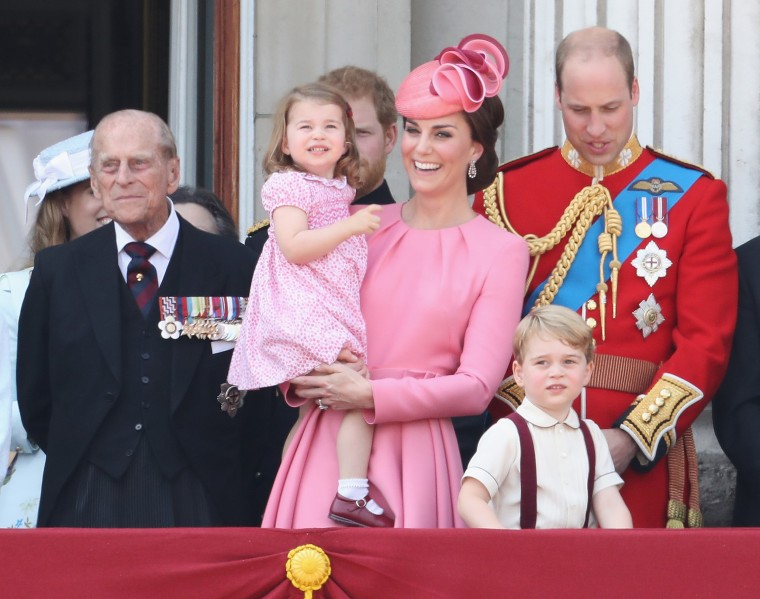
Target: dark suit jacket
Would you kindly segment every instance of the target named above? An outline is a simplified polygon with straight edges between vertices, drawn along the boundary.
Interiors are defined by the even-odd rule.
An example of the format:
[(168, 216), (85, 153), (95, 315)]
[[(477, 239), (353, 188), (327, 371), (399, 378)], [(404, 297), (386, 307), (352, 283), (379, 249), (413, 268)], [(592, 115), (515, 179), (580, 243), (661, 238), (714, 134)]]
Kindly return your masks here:
[(760, 236), (742, 245), (736, 250), (739, 268), (739, 300), (737, 324), (727, 372), (720, 388), (712, 400), (714, 424), (716, 435), (723, 449), (737, 469), (737, 482), (734, 521), (735, 526), (760, 526), (760, 433), (760, 340)]
[[(121, 400), (122, 374), (120, 315), (120, 277), (113, 224), (63, 245), (43, 250), (38, 255), (20, 316), (17, 373), (19, 407), (26, 431), (47, 454), (38, 521), (45, 526), (61, 489), (84, 458), (89, 445), (114, 404)], [(243, 493), (243, 442), (245, 423), (250, 417), (244, 406), (234, 420), (221, 410), (216, 398), (221, 384), (225, 381), (232, 351), (212, 353), (211, 342), (185, 338), (165, 341), (172, 346), (170, 369), (170, 424), (189, 462), (205, 486), (226, 524), (235, 525), (250, 523), (248, 502)], [(174, 251), (169, 268), (179, 261), (180, 274), (175, 288), (159, 287), (159, 296), (247, 296), (254, 266), (252, 254), (237, 242), (197, 230), (180, 217), (181, 252)]]

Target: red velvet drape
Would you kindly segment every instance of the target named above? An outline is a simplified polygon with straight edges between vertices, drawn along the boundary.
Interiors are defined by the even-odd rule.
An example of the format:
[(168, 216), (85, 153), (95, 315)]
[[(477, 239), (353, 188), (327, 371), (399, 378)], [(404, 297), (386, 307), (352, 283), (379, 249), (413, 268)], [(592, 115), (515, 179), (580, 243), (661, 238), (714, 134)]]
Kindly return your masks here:
[(760, 555), (760, 529), (521, 531), (447, 530), (365, 530), (338, 528), (313, 530), (208, 529), (108, 530), (54, 529), (0, 531), (0, 597), (83, 598), (292, 598), (305, 596), (286, 577), (287, 552), (303, 544), (314, 544), (329, 556), (332, 573), (325, 585), (314, 593), (314, 598), (453, 598), (476, 599), (494, 597), (634, 597), (661, 596), (699, 598), (730, 597), (756, 597), (760, 595), (760, 570), (755, 563)]

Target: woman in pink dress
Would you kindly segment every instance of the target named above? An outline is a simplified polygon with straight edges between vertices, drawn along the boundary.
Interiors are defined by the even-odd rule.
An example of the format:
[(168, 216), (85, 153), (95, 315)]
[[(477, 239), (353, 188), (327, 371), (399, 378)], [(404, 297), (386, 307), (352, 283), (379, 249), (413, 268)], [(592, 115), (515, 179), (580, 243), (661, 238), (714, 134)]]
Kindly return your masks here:
[[(321, 82), (294, 88), (281, 100), (264, 168), (268, 177), (262, 189), (262, 203), (270, 215), (269, 237), (264, 246), (253, 277), (248, 307), (230, 366), (228, 381), (242, 390), (275, 386), (307, 373), (322, 363), (335, 361), (343, 348), (366, 360), (366, 331), (360, 308), (360, 287), (367, 265), (367, 245), (364, 235), (378, 229), (380, 205), (370, 205), (350, 215), (348, 208), (354, 198), (360, 170), (350, 106), (336, 90)], [(393, 521), (369, 495), (367, 472), (373, 430), (359, 411), (345, 412), (337, 443), (339, 465), (338, 490), (340, 497), (363, 501), (374, 526), (392, 527)], [(329, 511), (330, 501), (323, 506), (324, 514), (344, 524), (357, 524)], [(300, 418), (314, 406), (303, 405)]]
[[(395, 527), (423, 528), (464, 526), (455, 509), (463, 469), (450, 417), (482, 413), (492, 397), (511, 356), (511, 338), (519, 319), (528, 261), (528, 248), (523, 240), (496, 227), (471, 210), (468, 196), (493, 181), (498, 163), (494, 145), (504, 112), (497, 95), (508, 68), (507, 54), (497, 41), (474, 34), (413, 71), (398, 89), (396, 105), (405, 122), (401, 151), (414, 193), (409, 202), (384, 208), (379, 229), (368, 238), (369, 254), (367, 271), (361, 290), (361, 308), (367, 325), (369, 379), (356, 370), (357, 362), (341, 362), (320, 366), (312, 375), (293, 378), (288, 402), (329, 408), (308, 410), (285, 454), (265, 512), (263, 526), (284, 528), (331, 527), (322, 507), (335, 494), (328, 482), (337, 475), (338, 466), (333, 449), (344, 411), (362, 409), (363, 418), (375, 428), (368, 470), (374, 493), (395, 515)], [(362, 501), (336, 501), (332, 510), (360, 521), (367, 512)]]

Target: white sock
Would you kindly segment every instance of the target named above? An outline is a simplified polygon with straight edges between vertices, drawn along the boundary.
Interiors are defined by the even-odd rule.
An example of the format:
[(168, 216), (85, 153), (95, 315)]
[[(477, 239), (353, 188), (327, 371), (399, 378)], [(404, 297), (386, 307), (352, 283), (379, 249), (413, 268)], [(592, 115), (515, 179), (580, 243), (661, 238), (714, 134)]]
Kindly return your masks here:
[[(342, 496), (348, 499), (355, 500), (363, 499), (368, 495), (369, 487), (368, 479), (363, 479), (356, 478), (352, 479), (339, 479), (338, 489), (338, 493)], [(384, 513), (383, 508), (378, 505), (374, 500), (370, 499), (367, 503), (367, 508), (373, 515), (380, 515)]]

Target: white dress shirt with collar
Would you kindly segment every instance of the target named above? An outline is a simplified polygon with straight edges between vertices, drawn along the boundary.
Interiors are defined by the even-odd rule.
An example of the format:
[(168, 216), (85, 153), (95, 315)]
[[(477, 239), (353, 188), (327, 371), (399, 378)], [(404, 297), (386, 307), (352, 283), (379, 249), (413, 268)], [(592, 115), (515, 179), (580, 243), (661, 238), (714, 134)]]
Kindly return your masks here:
[[(179, 234), (179, 221), (173, 203), (167, 198), (169, 209), (169, 216), (163, 226), (152, 236), (144, 242), (155, 248), (156, 252), (148, 259), (155, 268), (157, 273), (159, 287), (163, 280)], [(123, 249), (128, 243), (136, 241), (118, 223), (114, 223), (115, 228), (119, 267), (124, 280), (127, 281), (127, 268), (131, 258)]]
[[(583, 528), (587, 503), (588, 457), (577, 413), (571, 409), (564, 421), (560, 422), (536, 406), (527, 397), (516, 411), (527, 421), (535, 449), (537, 488), (537, 511), (536, 528)], [(507, 417), (495, 423), (483, 436), (463, 478), (472, 477), (483, 484), (491, 496), (491, 505), (500, 521), (507, 529), (520, 529), (521, 480), (520, 475), (521, 446), (515, 424)], [(594, 422), (586, 420), (595, 446), (596, 462), (593, 494), (614, 485), (623, 485), (622, 479), (615, 471), (610, 452), (602, 432)], [(596, 526), (596, 521), (592, 516), (589, 526)]]

